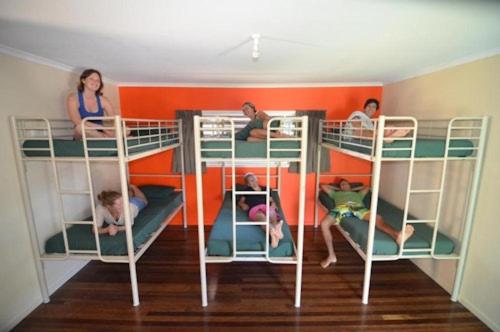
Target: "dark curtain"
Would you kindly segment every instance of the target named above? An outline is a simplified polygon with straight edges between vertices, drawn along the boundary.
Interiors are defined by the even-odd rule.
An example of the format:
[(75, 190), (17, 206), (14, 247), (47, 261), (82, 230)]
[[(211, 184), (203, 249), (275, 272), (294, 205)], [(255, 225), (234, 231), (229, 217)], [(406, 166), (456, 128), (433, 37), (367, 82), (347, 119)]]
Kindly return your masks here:
[[(326, 111), (318, 110), (309, 110), (305, 111), (296, 111), (296, 116), (308, 116), (308, 134), (307, 155), (306, 172), (311, 173), (316, 172), (317, 163), (317, 159), (319, 127), (319, 121), (326, 119)], [(322, 148), (320, 171), (322, 172), (326, 172), (330, 170), (330, 154), (328, 150), (324, 148)], [(300, 169), (298, 163), (290, 163), (289, 171), (295, 173), (299, 173)]]
[[(176, 110), (176, 119), (182, 119), (182, 130), (184, 150), (184, 165), (186, 174), (195, 174), (195, 161), (194, 138), (194, 116), (198, 115), (201, 116), (201, 110)], [(173, 171), (177, 173), (181, 173), (180, 149), (176, 149), (175, 154), (173, 160)], [(204, 166), (202, 170), (205, 170)]]

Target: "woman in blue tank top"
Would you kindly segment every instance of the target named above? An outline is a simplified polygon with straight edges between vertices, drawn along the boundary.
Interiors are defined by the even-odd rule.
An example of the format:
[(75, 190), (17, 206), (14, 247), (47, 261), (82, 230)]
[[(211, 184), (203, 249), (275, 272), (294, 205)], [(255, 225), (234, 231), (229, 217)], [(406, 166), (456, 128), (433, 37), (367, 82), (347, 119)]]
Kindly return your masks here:
[[(93, 117), (114, 116), (115, 114), (111, 105), (108, 99), (102, 95), (103, 84), (100, 72), (94, 69), (87, 69), (81, 74), (78, 87), (77, 92), (70, 93), (67, 99), (67, 108), (70, 119), (75, 125), (74, 136), (77, 140), (82, 138), (82, 131), (81, 124), (82, 120), (88, 117)], [(87, 130), (86, 135), (90, 137), (115, 137), (115, 132), (111, 130), (98, 129), (100, 130)], [(103, 128), (103, 120), (94, 120), (89, 122), (85, 126), (92, 127)]]

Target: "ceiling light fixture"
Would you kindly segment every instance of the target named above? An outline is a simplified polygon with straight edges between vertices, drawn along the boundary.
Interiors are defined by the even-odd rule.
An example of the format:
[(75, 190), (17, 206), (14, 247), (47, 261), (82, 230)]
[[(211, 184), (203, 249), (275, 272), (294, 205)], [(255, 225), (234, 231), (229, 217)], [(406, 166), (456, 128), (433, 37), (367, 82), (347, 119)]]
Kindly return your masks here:
[(252, 34), (251, 37), (253, 40), (252, 61), (257, 61), (260, 55), (259, 44), (260, 34), (255, 33), (257, 34)]

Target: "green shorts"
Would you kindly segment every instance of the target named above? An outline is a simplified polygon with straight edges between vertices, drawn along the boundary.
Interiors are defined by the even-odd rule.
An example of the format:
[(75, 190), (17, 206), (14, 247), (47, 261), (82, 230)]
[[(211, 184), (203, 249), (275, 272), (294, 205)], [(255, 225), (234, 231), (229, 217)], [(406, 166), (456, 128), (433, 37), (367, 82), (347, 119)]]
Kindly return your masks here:
[(369, 209), (368, 209), (364, 207), (358, 207), (343, 205), (336, 207), (329, 212), (329, 216), (330, 215), (335, 219), (337, 224), (341, 222), (343, 218), (350, 217), (355, 217), (361, 220), (369, 213)]

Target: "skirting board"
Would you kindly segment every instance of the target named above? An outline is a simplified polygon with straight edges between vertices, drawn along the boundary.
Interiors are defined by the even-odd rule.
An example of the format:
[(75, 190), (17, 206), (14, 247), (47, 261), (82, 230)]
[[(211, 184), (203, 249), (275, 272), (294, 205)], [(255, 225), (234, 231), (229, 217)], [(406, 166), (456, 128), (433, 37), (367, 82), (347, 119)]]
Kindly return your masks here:
[[(33, 300), (25, 304), (23, 309), (19, 310), (18, 314), (13, 317), (3, 326), (0, 325), (0, 331), (10, 331), (17, 325), (42, 303), (42, 299), (41, 294), (37, 294)], [(77, 264), (61, 276), (56, 280), (52, 281), (48, 286), (49, 292), (51, 295), (91, 261), (81, 261), (82, 264)]]
[(493, 318), (488, 317), (480, 310), (474, 305), (466, 299), (462, 297), (459, 297), (459, 302), (463, 305), (477, 317), (491, 329), (494, 331), (500, 331), (500, 325), (496, 322), (491, 319)]

